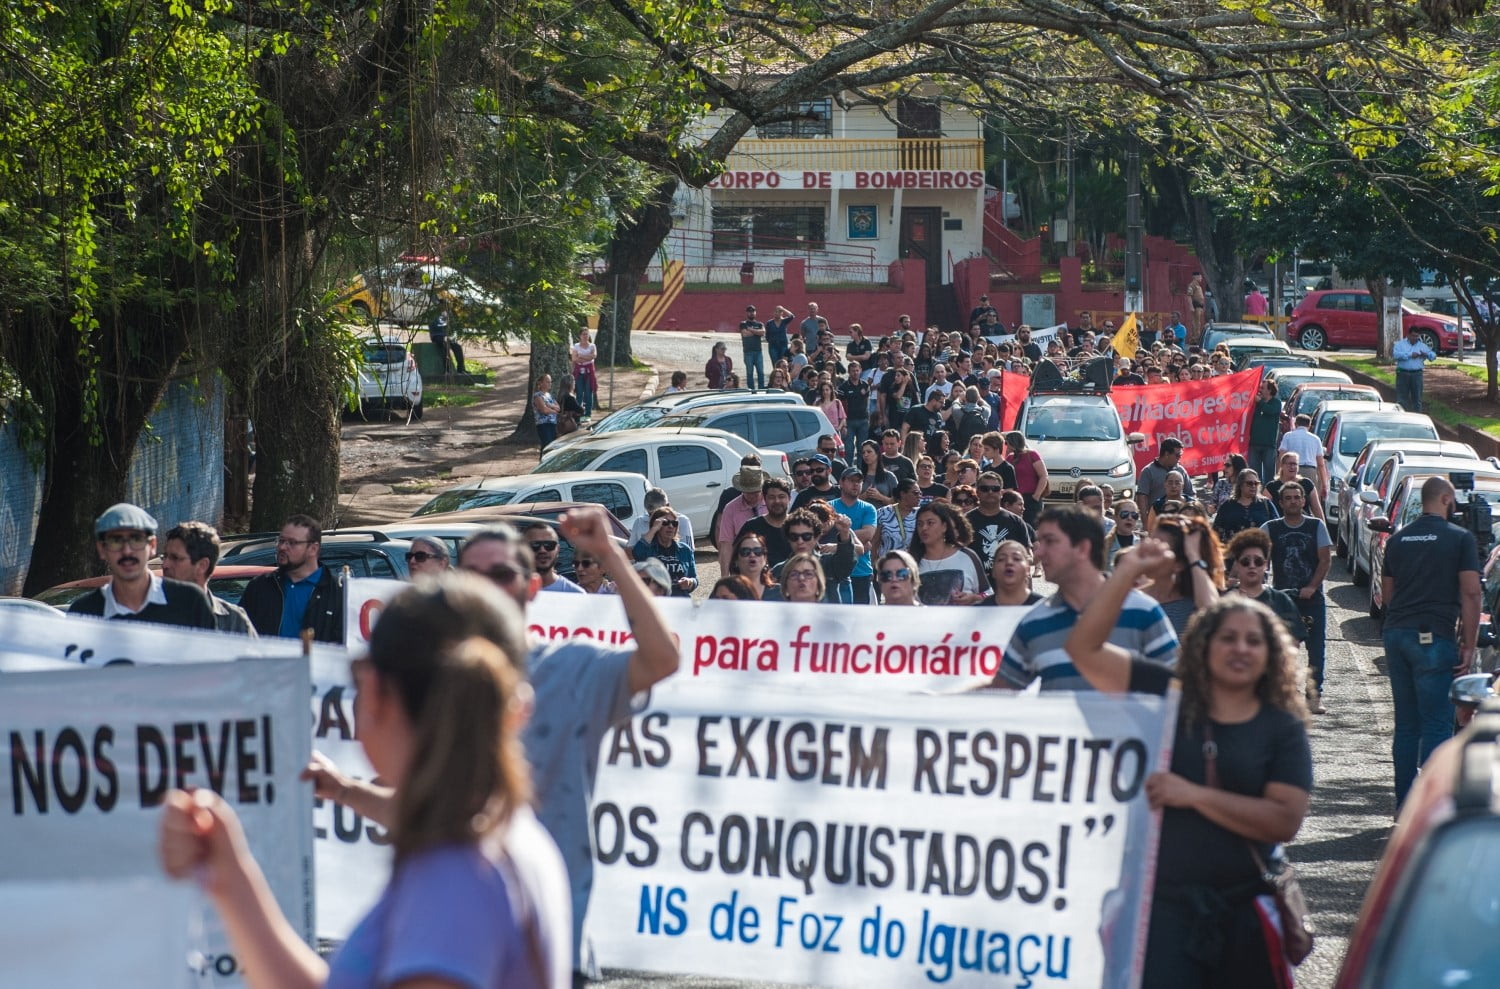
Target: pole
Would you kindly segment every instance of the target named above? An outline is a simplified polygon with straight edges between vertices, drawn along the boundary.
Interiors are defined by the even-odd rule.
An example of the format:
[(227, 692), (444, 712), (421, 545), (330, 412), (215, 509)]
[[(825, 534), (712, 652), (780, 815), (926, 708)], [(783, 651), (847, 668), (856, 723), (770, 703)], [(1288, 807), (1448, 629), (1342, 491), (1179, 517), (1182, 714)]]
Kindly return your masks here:
[(1134, 145), (1127, 151), (1126, 164), (1126, 245), (1124, 278), (1125, 284), (1124, 302), (1127, 313), (1144, 312), (1143, 259), (1143, 222), (1140, 153), (1138, 148)]
[(1001, 210), (1001, 227), (1008, 227), (1008, 140), (1006, 123), (1002, 121), (1001, 176), (1002, 181)]
[(609, 406), (612, 412), (615, 408), (614, 401), (614, 393), (618, 328), (618, 274), (615, 274), (612, 298), (612, 326), (609, 388)]

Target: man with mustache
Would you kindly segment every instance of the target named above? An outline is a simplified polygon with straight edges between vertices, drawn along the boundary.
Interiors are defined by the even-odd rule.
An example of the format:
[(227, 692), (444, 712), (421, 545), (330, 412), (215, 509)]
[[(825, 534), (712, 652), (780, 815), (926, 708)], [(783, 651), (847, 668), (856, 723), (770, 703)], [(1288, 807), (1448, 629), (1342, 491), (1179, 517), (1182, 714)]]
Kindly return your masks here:
[(147, 561), (155, 555), (157, 522), (148, 512), (133, 504), (119, 503), (106, 510), (95, 522), (96, 550), (109, 571), (110, 582), (75, 599), (68, 612), (114, 620), (130, 620), (207, 629), (216, 629), (215, 617), (206, 593), (195, 584), (160, 577), (147, 567)]

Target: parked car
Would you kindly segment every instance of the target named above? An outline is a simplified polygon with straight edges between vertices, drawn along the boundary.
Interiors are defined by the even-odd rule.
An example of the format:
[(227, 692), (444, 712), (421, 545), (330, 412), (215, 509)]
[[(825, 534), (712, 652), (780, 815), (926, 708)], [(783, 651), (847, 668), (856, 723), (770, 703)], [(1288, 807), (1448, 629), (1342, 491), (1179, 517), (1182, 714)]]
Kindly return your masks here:
[(1275, 339), (1275, 334), (1268, 325), (1256, 323), (1222, 323), (1216, 322), (1206, 328), (1201, 346), (1204, 351), (1212, 352), (1219, 343), (1234, 339), (1247, 339), (1252, 338)]
[(1283, 432), (1293, 428), (1297, 415), (1306, 415), (1310, 417), (1320, 402), (1332, 399), (1362, 400), (1377, 403), (1383, 401), (1382, 396), (1373, 386), (1314, 380), (1305, 382), (1296, 387), (1285, 403), (1281, 421), (1281, 428)]
[(1283, 353), (1250, 354), (1243, 361), (1239, 370), (1246, 370), (1258, 367), (1265, 367), (1269, 372), (1285, 369), (1310, 369), (1318, 367), (1318, 358), (1312, 355), (1293, 352)]
[(1371, 402), (1355, 398), (1326, 398), (1315, 405), (1311, 414), (1312, 422), (1310, 429), (1318, 438), (1326, 443), (1334, 418), (1342, 411), (1384, 411), (1399, 412), (1404, 410), (1397, 403), (1380, 400)]
[(780, 476), (789, 476), (789, 460), (783, 452), (757, 449), (742, 438), (722, 430), (649, 428), (618, 431), (600, 436), (591, 436), (565, 448), (549, 452), (531, 473), (532, 477), (579, 470), (592, 470), (638, 474), (666, 491), (674, 508), (690, 517), (695, 533), (707, 532), (720, 494), (730, 484), (743, 456), (751, 451), (761, 455), (764, 470)]
[(1357, 524), (1365, 506), (1360, 500), (1360, 492), (1370, 488), (1386, 463), (1400, 456), (1409, 457), (1436, 456), (1467, 460), (1478, 460), (1478, 454), (1470, 444), (1444, 440), (1405, 439), (1371, 439), (1356, 457), (1337, 488), (1338, 524), (1332, 535), (1337, 556), (1348, 558), (1356, 538), (1362, 538), (1362, 531)]
[(1285, 403), (1297, 385), (1314, 381), (1326, 383), (1353, 384), (1347, 373), (1340, 371), (1315, 367), (1277, 367), (1268, 372), (1270, 379), (1276, 384), (1278, 392), (1278, 400)]
[[(1384, 606), (1381, 589), (1384, 546), (1390, 533), (1415, 520), (1421, 513), (1420, 488), (1429, 476), (1448, 474), (1456, 470), (1470, 471), (1468, 464), (1423, 474), (1414, 473), (1402, 478), (1386, 506), (1384, 514), (1373, 515), (1366, 524), (1370, 534), (1367, 550), (1370, 567), (1369, 615), (1373, 618), (1382, 619)], [(1484, 470), (1474, 469), (1474, 491), (1456, 491), (1456, 499), (1460, 507), (1467, 505), (1475, 493), (1483, 496), (1491, 507), (1496, 520), (1493, 534), (1500, 537), (1500, 471), (1492, 467)]]
[(413, 260), (375, 268), (358, 275), (340, 291), (340, 304), (365, 320), (390, 322), (404, 325), (425, 324), (433, 315), (439, 302), (448, 303), (458, 326), (474, 326), (498, 321), (503, 307), (499, 299), (457, 270), (431, 261)]
[(791, 461), (817, 453), (818, 437), (830, 434), (835, 436), (840, 458), (844, 458), (844, 444), (840, 431), (836, 429), (821, 408), (804, 405), (800, 407), (776, 404), (737, 404), (701, 406), (689, 411), (675, 412), (656, 421), (656, 428), (702, 428), (721, 429), (742, 437), (760, 448), (778, 450), (786, 454)]
[[(239, 562), (228, 564), (221, 562), (209, 576), (208, 587), (209, 592), (231, 603), (237, 604), (250, 580), (259, 575), (273, 571), (275, 566), (259, 565), (245, 565)], [(37, 594), (35, 599), (65, 612), (72, 602), (90, 590), (103, 586), (110, 578), (106, 576), (96, 576), (56, 585)], [(160, 560), (154, 560), (147, 564), (154, 574), (160, 575)]]
[(1500, 480), (1500, 464), (1487, 460), (1429, 452), (1403, 452), (1385, 463), (1359, 497), (1360, 509), (1350, 530), (1354, 540), (1350, 545), (1349, 567), (1352, 581), (1356, 586), (1363, 586), (1375, 572), (1374, 556), (1378, 546), (1383, 546), (1384, 537), (1373, 533), (1370, 527), (1371, 520), (1377, 517), (1398, 519), (1401, 511), (1393, 505), (1396, 490), (1407, 477), (1418, 476), (1424, 478), (1454, 470), (1475, 471), (1477, 478), (1490, 478)]
[[(369, 577), (406, 579), (409, 575), (405, 554), (410, 548), (409, 541), (392, 538), (378, 529), (347, 529), (323, 532), (319, 554), (320, 564), (337, 570), (347, 566), (353, 577)], [(277, 533), (258, 533), (226, 544), (221, 556), (221, 565), (226, 562), (271, 567), (275, 565)]]
[[(559, 522), (561, 515), (572, 509), (583, 507), (580, 502), (554, 503), (530, 505), (496, 506), (424, 516), (381, 526), (380, 530), (393, 538), (409, 541), (420, 535), (441, 540), (448, 549), (451, 563), (457, 565), (458, 550), (464, 540), (487, 526), (503, 522), (520, 530), (533, 522), (541, 522), (552, 528), (559, 541), (558, 555), (554, 567), (557, 573), (572, 579), (575, 573), (574, 546), (561, 534)], [(623, 548), (626, 544), (630, 530), (611, 514), (609, 518), (611, 533)]]
[(423, 381), (414, 359), (403, 340), (395, 337), (372, 337), (362, 341), (362, 357), (356, 384), (361, 414), (375, 409), (384, 411), (409, 410), (413, 419), (421, 419), (424, 411), (423, 396)]
[[(1369, 403), (1353, 403), (1353, 408), (1346, 406), (1335, 411), (1329, 423), (1324, 449), (1325, 464), (1329, 487), (1322, 495), (1328, 514), (1327, 522), (1331, 530), (1337, 523), (1338, 490), (1358, 454), (1371, 439), (1407, 439), (1438, 440), (1437, 431), (1431, 419), (1424, 414), (1400, 411), (1384, 402), (1378, 407), (1368, 407)], [(1359, 404), (1365, 404), (1368, 408), (1360, 409)]]
[[(1368, 290), (1335, 289), (1310, 292), (1294, 309), (1288, 328), (1288, 339), (1308, 350), (1335, 349), (1339, 347), (1374, 347), (1378, 337), (1380, 315)], [(1417, 328), (1423, 340), (1435, 353), (1447, 353), (1460, 349), (1459, 322), (1453, 317), (1431, 312), (1404, 298), (1401, 302), (1403, 334)], [(1472, 350), (1474, 342), (1472, 330), (1464, 329), (1462, 347)]]
[[(1494, 766), (1500, 761), (1500, 698), (1483, 701), (1466, 728), (1432, 753), (1407, 798), (1366, 893), (1335, 983), (1336, 989), (1402, 989), (1419, 986), (1500, 986), (1500, 951), (1496, 951), (1496, 889), (1500, 887), (1500, 841), (1495, 840), (1500, 818), (1500, 788)], [(1460, 691), (1465, 677), (1454, 682)]]
[(1250, 357), (1265, 355), (1283, 356), (1291, 353), (1291, 348), (1284, 342), (1270, 335), (1265, 336), (1235, 337), (1224, 341), (1229, 351), (1231, 362), (1235, 370), (1243, 370), (1246, 362)]
[(505, 478), (488, 478), (454, 486), (439, 493), (413, 513), (413, 517), (487, 507), (512, 506), (523, 508), (537, 502), (555, 503), (561, 502), (598, 504), (627, 525), (646, 510), (644, 500), (648, 485), (644, 477), (635, 477), (614, 472), (580, 471), (555, 473), (545, 476), (523, 475)]
[(754, 390), (746, 389), (687, 391), (658, 395), (622, 408), (599, 420), (586, 431), (581, 430), (558, 438), (545, 449), (549, 451), (576, 443), (591, 435), (600, 435), (624, 429), (637, 429), (655, 426), (664, 416), (724, 405), (768, 405), (807, 407), (802, 396), (794, 392), (778, 389)]
[(1029, 446), (1036, 449), (1046, 464), (1049, 477), (1049, 498), (1072, 501), (1075, 488), (1087, 483), (1110, 483), (1116, 486), (1118, 499), (1133, 495), (1136, 474), (1131, 446), (1146, 441), (1142, 433), (1125, 433), (1115, 405), (1108, 395), (1084, 392), (1038, 392), (1029, 394), (1022, 404), (1017, 420)]

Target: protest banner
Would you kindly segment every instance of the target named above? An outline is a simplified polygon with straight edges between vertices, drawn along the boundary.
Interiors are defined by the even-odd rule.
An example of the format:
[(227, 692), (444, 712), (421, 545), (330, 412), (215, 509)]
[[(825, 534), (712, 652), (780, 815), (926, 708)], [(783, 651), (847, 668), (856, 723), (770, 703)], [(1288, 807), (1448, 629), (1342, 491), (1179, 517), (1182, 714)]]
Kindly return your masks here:
[(600, 966), (710, 974), (747, 971), (767, 981), (836, 986), (1138, 986), (1154, 866), (1157, 822), (1143, 791), (1146, 777), (1168, 765), (1177, 698), (1070, 693), (903, 696), (762, 688), (747, 692), (730, 683), (670, 681), (656, 688), (651, 706), (605, 737), (591, 817), (596, 866), (585, 932), (586, 961)]
[(225, 661), (242, 657), (298, 656), (303, 651), (299, 640), (267, 636), (253, 639), (248, 636), (135, 621), (108, 620), (88, 616), (48, 614), (40, 611), (0, 608), (0, 648), (8, 652), (58, 660), (97, 668), (109, 665), (193, 661)]
[[(19, 970), (45, 971), (56, 963), (57, 931), (48, 934), (16, 913), (34, 910), (23, 894), (60, 895), (80, 883), (121, 884), (143, 897), (127, 910), (112, 908), (109, 896), (80, 895), (68, 905), (75, 938), (69, 966), (87, 965), (94, 975), (86, 984), (121, 986), (167, 985), (151, 971), (122, 970), (119, 958), (97, 950), (90, 932), (107, 929), (145, 944), (162, 944), (162, 929), (185, 933), (198, 968), (192, 973), (185, 953), (172, 958), (177, 984), (240, 986), (240, 966), (215, 915), (165, 885), (157, 853), (162, 800), (170, 788), (210, 788), (234, 806), (271, 890), (295, 930), (312, 943), (314, 916), (311, 793), (296, 780), (310, 753), (306, 706), (311, 687), (307, 663), (301, 656), (170, 666), (116, 666), (99, 669), (4, 673), (0, 713), (9, 764), (0, 781), (0, 953)], [(6, 943), (28, 929), (38, 936)]]
[[(1066, 323), (1060, 323), (1044, 328), (1031, 330), (1031, 342), (1042, 348), (1044, 352), (1049, 342), (1056, 337), (1059, 332), (1068, 328)], [(1009, 334), (987, 335), (983, 338), (989, 342), (998, 345), (1003, 343), (1015, 345), (1017, 338), (1016, 333)]]
[[(947, 690), (993, 679), (1007, 643), (1026, 608), (872, 609), (861, 607), (662, 598), (655, 602), (681, 643), (681, 678), (797, 684), (840, 690)], [(587, 638), (609, 645), (627, 645), (634, 637), (618, 596), (540, 593), (527, 606), (529, 632), (539, 639)], [(348, 603), (350, 648), (358, 649), (381, 604), (407, 585), (392, 580), (356, 579), (350, 581)]]
[(1192, 475), (1212, 474), (1221, 469), (1229, 454), (1243, 451), (1248, 443), (1249, 422), (1264, 369), (1257, 368), (1198, 381), (1184, 381), (1157, 385), (1116, 387), (1110, 391), (1126, 433), (1141, 432), (1147, 441), (1132, 448), (1137, 471), (1157, 458), (1161, 440), (1172, 436), (1184, 444), (1180, 465)]

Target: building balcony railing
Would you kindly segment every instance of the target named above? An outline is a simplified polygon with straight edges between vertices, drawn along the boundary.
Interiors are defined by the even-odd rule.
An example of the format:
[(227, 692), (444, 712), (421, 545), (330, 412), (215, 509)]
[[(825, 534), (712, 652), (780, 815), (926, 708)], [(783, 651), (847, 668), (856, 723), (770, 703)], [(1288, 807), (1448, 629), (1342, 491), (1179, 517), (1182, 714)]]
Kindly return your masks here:
[(748, 139), (740, 141), (728, 157), (725, 170), (795, 171), (960, 170), (983, 171), (983, 140), (963, 138), (889, 138), (855, 139), (811, 138), (807, 139)]

